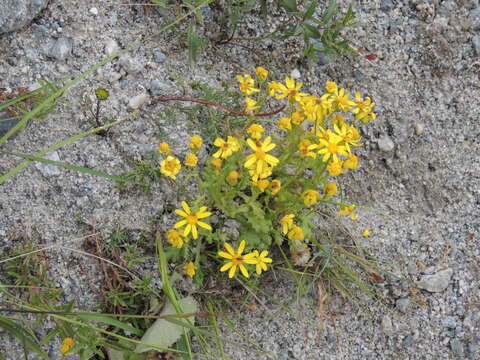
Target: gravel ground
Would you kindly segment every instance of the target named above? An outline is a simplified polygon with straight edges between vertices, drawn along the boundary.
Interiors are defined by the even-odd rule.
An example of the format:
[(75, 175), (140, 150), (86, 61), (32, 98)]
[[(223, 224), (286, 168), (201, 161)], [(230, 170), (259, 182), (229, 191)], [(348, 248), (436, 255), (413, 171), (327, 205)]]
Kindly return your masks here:
[[(310, 92), (320, 91), (326, 80), (334, 80), (351, 91), (361, 90), (376, 101), (378, 119), (365, 128), (365, 144), (360, 151), (362, 167), (342, 180), (342, 195), (365, 206), (358, 221), (345, 223), (355, 235), (368, 227), (373, 236), (361, 240), (370, 251), (394, 263), (393, 272), (405, 280), (389, 279), (381, 285), (382, 303), (366, 299), (360, 304), (348, 304), (333, 296), (329, 317), (318, 317), (305, 299), (293, 305), (302, 320), (288, 314), (265, 320), (278, 308), (267, 299), (255, 309), (238, 314), (239, 330), (278, 359), (480, 359), (480, 287), (479, 270), (480, 248), (480, 78), (480, 9), (478, 0), (448, 1), (353, 1), (363, 27), (350, 30), (349, 36), (364, 54), (375, 54), (377, 58), (343, 58), (333, 63), (304, 68), (295, 52), (295, 43), (258, 45), (259, 55), (240, 47), (210, 48), (189, 68), (186, 50), (172, 39), (172, 34), (158, 36), (138, 49), (108, 64), (70, 91), (55, 111), (40, 121), (31, 122), (23, 132), (3, 145), (5, 150), (32, 153), (92, 127), (85, 119), (83, 101), (99, 85), (109, 89), (111, 96), (104, 108), (104, 115), (119, 118), (143, 101), (143, 114), (114, 128), (111, 140), (93, 135), (49, 154), (51, 158), (116, 174), (129, 169), (124, 155), (139, 159), (158, 145), (160, 132), (151, 117), (162, 109), (149, 104), (152, 95), (195, 95), (189, 85), (196, 80), (215, 86), (239, 73), (250, 72), (270, 58), (287, 73), (299, 71)], [(81, 248), (83, 233), (75, 220), (82, 215), (104, 235), (119, 226), (140, 231), (149, 227), (149, 220), (162, 214), (163, 206), (174, 202), (174, 196), (168, 186), (156, 186), (149, 195), (121, 192), (108, 180), (48, 166), (32, 165), (0, 187), (0, 254), (14, 245), (19, 233), (39, 232), (41, 242)], [(20, 30), (0, 36), (0, 75), (2, 88), (35, 87), (37, 79), (64, 76), (81, 71), (110, 54), (156, 32), (166, 20), (164, 12), (144, 12), (142, 7), (121, 6), (119, 1), (101, 2), (86, 0), (80, 2), (52, 0), (34, 22)], [(99, 277), (97, 262), (65, 250), (48, 252), (51, 276), (64, 288), (66, 300), (76, 300), (80, 309), (95, 305), (98, 291), (92, 280)], [(188, 138), (197, 128), (182, 117), (161, 125), (175, 151), (185, 152)], [(278, 272), (267, 277), (263, 286), (277, 299), (287, 303), (296, 289), (292, 280)], [(0, 330), (0, 353), (8, 359), (21, 359), (17, 344)], [(239, 35), (254, 35), (258, 28), (267, 31), (272, 25), (253, 17), (243, 23)], [(238, 346), (225, 349), (233, 359), (263, 358)], [(15, 157), (0, 156), (2, 174), (19, 162)], [(225, 331), (225, 336), (238, 340), (238, 336)], [(52, 349), (52, 359), (58, 358), (57, 349)]]

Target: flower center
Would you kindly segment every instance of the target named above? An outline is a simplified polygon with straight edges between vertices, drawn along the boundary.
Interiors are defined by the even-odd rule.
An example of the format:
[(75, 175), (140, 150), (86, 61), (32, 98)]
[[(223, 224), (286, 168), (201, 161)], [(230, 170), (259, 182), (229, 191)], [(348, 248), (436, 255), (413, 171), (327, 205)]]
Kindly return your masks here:
[(329, 143), (328, 148), (329, 153), (334, 154), (338, 152), (338, 146), (335, 144), (330, 144)]
[(197, 216), (193, 215), (188, 215), (186, 218), (187, 223), (191, 225), (193, 225), (197, 224), (198, 220)]
[(256, 153), (256, 157), (262, 160), (266, 159), (265, 158), (265, 152), (261, 150), (257, 150)]

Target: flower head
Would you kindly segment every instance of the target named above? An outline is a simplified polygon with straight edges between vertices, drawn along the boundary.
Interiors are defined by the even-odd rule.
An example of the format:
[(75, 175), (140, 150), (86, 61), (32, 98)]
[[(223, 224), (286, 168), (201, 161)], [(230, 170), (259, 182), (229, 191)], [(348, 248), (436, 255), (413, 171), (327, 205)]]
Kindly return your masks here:
[(228, 175), (226, 179), (228, 183), (232, 186), (234, 186), (238, 183), (239, 173), (237, 171), (233, 170)]
[(285, 77), (285, 85), (280, 83), (278, 91), (278, 95), (276, 95), (276, 99), (281, 99), (287, 97), (290, 103), (299, 102), (303, 97), (308, 95), (299, 91), (303, 84), (301, 83), (295, 84), (295, 80), (290, 77)]
[(278, 93), (280, 92), (281, 83), (274, 81), (270, 81), (267, 88), (267, 95), (270, 96), (274, 96)]
[(260, 192), (262, 192), (262, 193), (269, 187), (270, 183), (268, 180), (262, 179), (260, 179), (253, 182), (255, 186), (259, 188)]
[(248, 278), (249, 274), (245, 266), (245, 264), (251, 263), (250, 260), (253, 260), (254, 254), (250, 253), (245, 255), (242, 255), (246, 245), (246, 241), (242, 239), (236, 252), (229, 243), (224, 243), (224, 246), (227, 252), (223, 251), (219, 251), (218, 254), (220, 257), (230, 260), (220, 268), (221, 273), (222, 272), (229, 270), (228, 274), (229, 278), (233, 278), (236, 273), (238, 267), (242, 275)]
[(183, 268), (185, 272), (189, 277), (193, 277), (195, 274), (196, 267), (192, 261), (188, 262)]
[(362, 232), (362, 236), (367, 237), (369, 237), (371, 234), (369, 230), (367, 229), (366, 229)]
[(279, 180), (276, 179), (271, 181), (269, 188), (272, 194), (272, 195), (276, 195), (281, 189), (282, 182)]
[(199, 208), (199, 210), (196, 214), (192, 213), (190, 208), (186, 202), (182, 201), (181, 205), (182, 205), (183, 210), (178, 209), (174, 211), (178, 215), (184, 218), (175, 224), (175, 229), (185, 226), (185, 228), (183, 232), (183, 236), (187, 237), (191, 231), (194, 240), (198, 238), (198, 232), (197, 225), (207, 230), (211, 231), (212, 229), (210, 225), (199, 220), (211, 216), (211, 212), (207, 212), (207, 207), (204, 206)]
[(259, 276), (262, 272), (267, 270), (267, 265), (268, 263), (272, 263), (272, 259), (267, 257), (269, 251), (265, 250), (260, 253), (259, 254), (258, 250), (254, 250), (252, 255), (254, 255), (252, 259), (247, 259), (246, 262), (250, 264), (255, 264), (256, 266), (256, 272)]
[(247, 74), (243, 76), (239, 75), (235, 78), (239, 81), (240, 85), (240, 91), (246, 94), (247, 95), (249, 95), (255, 92), (259, 92), (260, 90), (256, 88), (254, 88), (254, 79), (248, 74)]
[(341, 124), (343, 125), (334, 125), (334, 129), (337, 136), (341, 137), (341, 138), (344, 143), (345, 147), (348, 152), (350, 152), (350, 145), (355, 146), (359, 146), (360, 144), (359, 143), (361, 139), (360, 135), (356, 127), (352, 125), (351, 126), (346, 124), (346, 123)]
[(310, 206), (314, 204), (318, 201), (318, 199), (320, 196), (317, 190), (307, 190), (302, 193), (301, 197), (303, 201), (306, 206)]
[(69, 337), (67, 337), (62, 341), (62, 345), (60, 351), (61, 354), (64, 355), (73, 347), (74, 341), (73, 343), (73, 338)]
[(182, 248), (184, 242), (181, 235), (177, 230), (173, 229), (172, 229), (168, 231), (166, 235), (167, 241), (174, 247), (178, 248)]
[(195, 136), (190, 137), (190, 141), (189, 146), (192, 151), (197, 152), (201, 147), (203, 143), (202, 138), (198, 136), (194, 135)]
[(180, 160), (170, 155), (160, 163), (160, 172), (166, 176), (167, 176), (175, 180), (179, 172), (180, 172), (181, 166)]
[(376, 120), (376, 114), (372, 111), (375, 105), (369, 97), (367, 97), (363, 101), (361, 95), (358, 91), (355, 96), (355, 100), (357, 101), (356, 107), (352, 111), (355, 115), (355, 119), (366, 123), (371, 120)]
[(326, 162), (332, 157), (334, 161), (338, 159), (338, 153), (343, 155), (348, 156), (347, 150), (346, 146), (340, 143), (343, 142), (343, 138), (334, 133), (327, 129), (328, 137), (328, 141), (321, 137), (318, 147), (321, 149), (317, 152), (324, 155), (321, 161)]
[(192, 152), (190, 153), (188, 153), (185, 158), (185, 165), (190, 167), (194, 167), (197, 166), (198, 160), (197, 156)]
[(333, 105), (337, 108), (343, 111), (347, 111), (351, 109), (351, 108), (357, 104), (354, 101), (350, 100), (350, 95), (347, 91), (346, 93), (344, 88), (341, 88), (340, 90), (332, 95)]
[(327, 81), (326, 84), (325, 89), (328, 93), (333, 94), (338, 92), (338, 87), (336, 83), (332, 81)]
[(273, 167), (277, 165), (279, 161), (275, 156), (266, 153), (277, 146), (271, 142), (271, 137), (269, 136), (263, 142), (257, 141), (255, 143), (252, 139), (247, 139), (247, 143), (254, 153), (247, 156), (244, 166), (247, 168), (255, 168), (256, 174), (261, 174), (265, 167), (266, 169), (269, 165)]
[(261, 138), (264, 131), (264, 128), (259, 124), (253, 124), (249, 126), (249, 127), (246, 131), (254, 140), (258, 140)]
[(158, 148), (158, 152), (162, 154), (166, 154), (169, 153), (169, 144), (165, 142), (163, 142), (159, 144)]
[(292, 225), (292, 227), (290, 231), (289, 231), (287, 235), (288, 239), (300, 241), (304, 239), (304, 233), (302, 228), (296, 225)]
[(334, 196), (337, 192), (337, 185), (334, 183), (327, 183), (324, 187), (323, 191), (324, 189), (325, 196), (326, 198)]
[(314, 152), (310, 151), (312, 143), (311, 141), (307, 139), (302, 139), (304, 140), (301, 140), (298, 146), (299, 150), (300, 157), (302, 158), (309, 157), (316, 158), (317, 154)]
[(268, 70), (262, 67), (257, 67), (255, 70), (256, 76), (257, 74), (257, 78), (260, 84), (261, 83), (262, 83), (267, 79), (268, 75)]
[(343, 161), (337, 159), (332, 161), (327, 165), (327, 169), (329, 176), (337, 176), (343, 173)]
[(344, 160), (342, 164), (344, 169), (357, 169), (359, 164), (359, 161), (357, 156), (352, 154), (347, 158), (349, 159)]
[(346, 206), (342, 206), (341, 210), (337, 212), (337, 215), (350, 215), (350, 218), (353, 220), (357, 219), (358, 217), (354, 212), (355, 208), (356, 210), (356, 205), (350, 205)]
[(259, 106), (257, 105), (257, 101), (254, 100), (249, 97), (246, 97), (245, 100), (244, 112), (249, 115), (253, 114), (255, 111), (255, 110), (259, 109)]
[(224, 140), (220, 138), (218, 138), (214, 141), (214, 145), (220, 148), (217, 152), (212, 155), (216, 158), (222, 157), (220, 158), (227, 158), (231, 156), (231, 155), (239, 150), (240, 150), (240, 145), (237, 139), (231, 136), (228, 136), (227, 141)]
[(293, 214), (288, 214), (284, 216), (279, 221), (282, 226), (282, 232), (285, 236), (288, 232), (292, 227), (294, 225), (293, 220), (295, 217), (295, 215)]
[(290, 130), (292, 129), (291, 122), (291, 118), (287, 117), (281, 117), (279, 120), (278, 126), (280, 130)]

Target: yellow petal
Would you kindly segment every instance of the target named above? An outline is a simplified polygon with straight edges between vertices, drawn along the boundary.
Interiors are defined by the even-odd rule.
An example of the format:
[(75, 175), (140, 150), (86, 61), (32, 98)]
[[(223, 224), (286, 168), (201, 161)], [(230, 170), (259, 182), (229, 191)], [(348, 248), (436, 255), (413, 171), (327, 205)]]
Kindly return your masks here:
[(244, 277), (249, 278), (249, 274), (245, 266), (241, 263), (239, 265), (240, 270)]
[(218, 254), (221, 257), (229, 259), (232, 259), (233, 257), (232, 255), (228, 253), (223, 251), (219, 251)]
[(175, 224), (174, 227), (174, 228), (178, 228), (184, 226), (186, 224), (186, 220), (181, 220)]
[(225, 264), (220, 268), (220, 272), (223, 272), (229, 269), (233, 266), (233, 263), (231, 262), (229, 262)]
[(258, 148), (257, 147), (254, 141), (250, 139), (247, 139), (247, 143), (253, 151), (257, 151)]
[(216, 138), (215, 142), (214, 140), (214, 145), (218, 147), (221, 147), (224, 143), (225, 141), (224, 140), (220, 138)]
[(198, 225), (203, 228), (207, 230), (212, 231), (212, 227), (209, 224), (199, 221), (198, 220), (197, 225)]
[(199, 211), (196, 215), (197, 218), (200, 219), (208, 217), (212, 215), (212, 213), (210, 212), (205, 212)]
[(185, 210), (186, 214), (190, 215), (191, 213), (190, 209), (188, 205), (185, 201), (184, 202), (183, 200), (181, 204), (183, 209)]
[(244, 165), (244, 167), (249, 168), (255, 163), (256, 159), (256, 158), (253, 154), (248, 156), (246, 161)]
[(181, 210), (177, 209), (176, 208), (175, 213), (179, 215), (179, 216), (186, 217), (188, 216), (188, 214)]
[(194, 225), (192, 225), (192, 235), (195, 240), (199, 237), (198, 236), (197, 227)]
[(226, 243), (224, 243), (224, 246), (228, 253), (233, 256), (236, 256), (236, 254), (234, 250), (230, 244)]
[(235, 265), (232, 263), (233, 266), (230, 268), (229, 275), (228, 273), (229, 278), (233, 278), (236, 272), (237, 266), (238, 265)]
[(192, 226), (191, 224), (187, 224), (187, 226), (185, 228), (183, 235), (184, 236), (186, 237), (190, 233)]
[(238, 255), (242, 254), (244, 250), (246, 245), (246, 241), (244, 240), (242, 240), (239, 245), (237, 252)]

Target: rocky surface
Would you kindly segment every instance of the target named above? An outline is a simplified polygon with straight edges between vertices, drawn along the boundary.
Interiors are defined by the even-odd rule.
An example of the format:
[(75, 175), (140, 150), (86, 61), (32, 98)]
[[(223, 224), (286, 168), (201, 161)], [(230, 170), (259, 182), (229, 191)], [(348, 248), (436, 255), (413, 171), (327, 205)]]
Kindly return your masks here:
[[(381, 301), (366, 298), (359, 304), (346, 303), (336, 296), (329, 299), (329, 311), (320, 317), (315, 311), (316, 291), (312, 290), (307, 298), (296, 301), (297, 287), (289, 275), (277, 270), (266, 275), (261, 287), (272, 297), (258, 296), (264, 304), (240, 312), (236, 319), (239, 330), (268, 353), (256, 354), (253, 348), (226, 345), (226, 353), (233, 359), (479, 359), (480, 304), (480, 223), (479, 219), (480, 197), (480, 117), (480, 65), (477, 45), (480, 28), (480, 6), (478, 0), (446, 1), (357, 1), (353, 4), (364, 27), (351, 29), (348, 35), (364, 54), (375, 54), (375, 58), (343, 58), (333, 63), (320, 59), (318, 64), (310, 68), (301, 63), (295, 47), (275, 42), (266, 45), (256, 44), (256, 53), (242, 47), (211, 47), (189, 68), (186, 49), (173, 39), (174, 33), (164, 34), (106, 65), (70, 91), (45, 120), (35, 119), (19, 135), (1, 148), (33, 154), (60, 140), (91, 128), (84, 101), (93, 99), (93, 88), (106, 87), (111, 95), (101, 108), (105, 117), (122, 118), (132, 108), (142, 109), (141, 115), (114, 128), (110, 137), (91, 136), (57, 150), (54, 159), (117, 174), (130, 168), (123, 154), (142, 160), (161, 141), (168, 140), (176, 153), (186, 153), (188, 136), (199, 133), (201, 121), (192, 124), (181, 114), (171, 121), (159, 118), (165, 108), (149, 103), (149, 96), (186, 94), (196, 96), (192, 84), (197, 81), (219, 88), (221, 83), (261, 65), (271, 68), (274, 75), (300, 74), (307, 90), (320, 92), (326, 80), (334, 80), (352, 92), (359, 90), (370, 95), (378, 105), (378, 120), (363, 129), (364, 143), (360, 151), (361, 169), (341, 180), (342, 196), (364, 206), (358, 221), (342, 220), (370, 252), (392, 264), (393, 277), (380, 284)], [(155, 187), (150, 195), (122, 192), (109, 180), (62, 169), (31, 165), (0, 187), (0, 250), (11, 246), (16, 229), (37, 229), (44, 245), (61, 244), (80, 249), (83, 235), (76, 220), (83, 216), (104, 235), (118, 226), (141, 230), (149, 227), (149, 219), (156, 218), (169, 225), (174, 220), (162, 214), (163, 207), (178, 205), (174, 194), (166, 185)], [(166, 20), (162, 12), (146, 12), (143, 8), (88, 0), (76, 3), (51, 0), (48, 7), (32, 24), (21, 31), (0, 36), (0, 75), (3, 87), (12, 89), (19, 86), (35, 88), (38, 79), (76, 74), (109, 55), (154, 33)], [(48, 251), (51, 275), (65, 289), (65, 299), (75, 300), (83, 310), (95, 305), (98, 291), (93, 280), (99, 274), (96, 262), (65, 250)], [(250, 17), (241, 24), (239, 36), (254, 36), (257, 29), (268, 29), (273, 21)], [(18, 345), (1, 331), (0, 353), (10, 360), (21, 358)], [(20, 162), (18, 158), (1, 155), (0, 162), (2, 174)], [(292, 304), (293, 313), (280, 312), (276, 301)], [(369, 228), (373, 236), (360, 240), (362, 229)], [(225, 329), (224, 335), (238, 342), (240, 336)]]
[(49, 0), (3, 0), (0, 4), (0, 34), (10, 32), (21, 28), (29, 23), (47, 4)]

